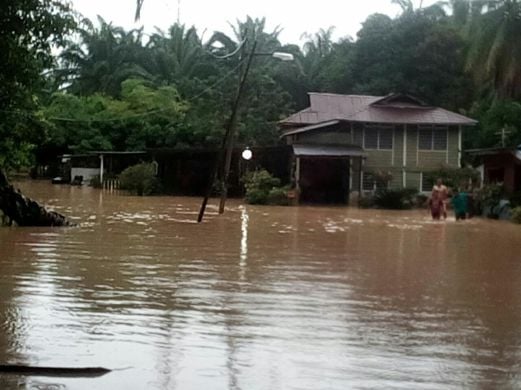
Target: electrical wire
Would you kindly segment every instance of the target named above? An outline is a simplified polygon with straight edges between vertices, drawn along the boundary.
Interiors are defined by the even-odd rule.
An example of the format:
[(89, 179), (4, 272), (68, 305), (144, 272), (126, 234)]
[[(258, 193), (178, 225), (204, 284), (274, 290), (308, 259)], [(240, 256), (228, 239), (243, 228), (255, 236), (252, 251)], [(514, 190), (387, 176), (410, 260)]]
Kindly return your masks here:
[(246, 38), (245, 40), (241, 41), (235, 50), (232, 52), (223, 56), (218, 56), (208, 51), (206, 52), (209, 54), (218, 59), (226, 59), (231, 57), (235, 55), (239, 52), (246, 42)]
[[(164, 108), (148, 111), (144, 113), (135, 114), (109, 119), (86, 119), (68, 118), (52, 116), (45, 119), (50, 121), (78, 123), (107, 123), (139, 118), (145, 117), (172, 109), (170, 108)], [(188, 103), (192, 102), (215, 88), (237, 72), (237, 71), (242, 65), (244, 59), (237, 63), (239, 64), (214, 83), (199, 93), (185, 100)], [(34, 112), (23, 110), (0, 110), (0, 112), (20, 115), (35, 116)]]

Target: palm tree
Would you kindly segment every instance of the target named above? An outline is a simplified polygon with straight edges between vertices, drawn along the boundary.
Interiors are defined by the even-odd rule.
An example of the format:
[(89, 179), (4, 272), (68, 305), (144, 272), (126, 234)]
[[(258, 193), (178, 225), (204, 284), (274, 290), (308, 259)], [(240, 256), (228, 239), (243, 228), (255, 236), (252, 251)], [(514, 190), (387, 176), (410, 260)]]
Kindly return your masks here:
[(324, 64), (333, 49), (334, 45), (332, 37), (335, 28), (331, 25), (327, 30), (321, 29), (315, 34), (304, 34), (301, 36), (307, 39), (303, 46), (303, 55), (297, 58), (298, 63), (301, 64), (302, 68), (303, 81), (309, 91), (319, 91), (323, 89), (320, 81), (320, 77), (323, 76)]
[(70, 90), (85, 95), (99, 92), (114, 96), (119, 95), (121, 83), (128, 78), (134, 77), (150, 79), (151, 77), (144, 67), (148, 59), (142, 43), (143, 37), (142, 29), (132, 30), (127, 32), (119, 27), (115, 27), (110, 23), (105, 22), (102, 18), (98, 17), (100, 26), (96, 29), (90, 21), (84, 21), (84, 27), (79, 31), (80, 37), (79, 42), (71, 42), (61, 55), (61, 59), (67, 70), (70, 80)]
[(163, 31), (159, 30), (151, 36), (146, 47), (150, 50), (151, 56), (151, 60), (149, 72), (159, 79), (159, 81), (171, 84), (183, 78), (191, 78), (198, 73), (198, 66), (201, 65), (201, 60), (204, 55), (202, 43), (194, 26), (186, 29), (184, 25), (174, 24), (169, 30), (167, 36)]
[[(487, 89), (492, 91), (493, 95), (499, 98), (521, 98), (521, 41), (517, 38), (521, 37), (521, 2), (517, 0), (479, 2), (480, 9), (475, 3), (472, 9), (474, 15), (470, 20), (469, 35), (471, 43), (468, 55), (467, 67), (473, 74), (477, 82)], [(476, 16), (477, 11), (482, 11)]]

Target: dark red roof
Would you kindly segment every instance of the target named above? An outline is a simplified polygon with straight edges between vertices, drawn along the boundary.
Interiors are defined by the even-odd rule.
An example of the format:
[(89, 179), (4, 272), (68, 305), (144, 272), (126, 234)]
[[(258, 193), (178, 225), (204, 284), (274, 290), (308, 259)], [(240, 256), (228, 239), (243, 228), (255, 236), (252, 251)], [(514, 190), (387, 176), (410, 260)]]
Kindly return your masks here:
[(364, 122), (398, 124), (422, 124), (445, 125), (475, 125), (477, 121), (462, 115), (441, 108), (429, 106), (419, 100), (408, 95), (397, 94), (385, 96), (345, 95), (326, 93), (313, 93), (309, 93), (310, 101), (310, 107), (294, 114), (279, 123), (284, 126), (298, 125), (297, 126), (316, 124), (329, 121), (338, 120), (353, 122)]

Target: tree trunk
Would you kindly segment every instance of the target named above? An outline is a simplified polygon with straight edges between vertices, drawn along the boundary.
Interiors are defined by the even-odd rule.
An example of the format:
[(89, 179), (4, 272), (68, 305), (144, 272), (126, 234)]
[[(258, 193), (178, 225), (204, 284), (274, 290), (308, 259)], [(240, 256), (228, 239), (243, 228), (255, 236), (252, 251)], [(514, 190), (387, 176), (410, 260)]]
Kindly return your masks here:
[(19, 226), (71, 226), (71, 223), (61, 214), (47, 210), (35, 201), (22, 195), (20, 191), (15, 189), (8, 181), (4, 173), (0, 169), (0, 211), (3, 215), (4, 222), (9, 225), (16, 224)]

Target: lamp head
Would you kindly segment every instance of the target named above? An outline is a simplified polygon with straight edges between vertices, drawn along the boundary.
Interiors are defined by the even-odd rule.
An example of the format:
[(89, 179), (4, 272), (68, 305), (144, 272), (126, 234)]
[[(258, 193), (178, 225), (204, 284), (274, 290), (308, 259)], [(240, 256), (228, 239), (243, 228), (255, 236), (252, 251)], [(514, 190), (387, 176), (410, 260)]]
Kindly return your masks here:
[(272, 55), (273, 58), (276, 58), (283, 61), (293, 61), (294, 59), (294, 58), (293, 54), (284, 52), (273, 52)]
[(251, 159), (253, 155), (252, 151), (248, 148), (250, 147), (246, 147), (242, 152), (242, 158), (247, 161), (251, 160)]

